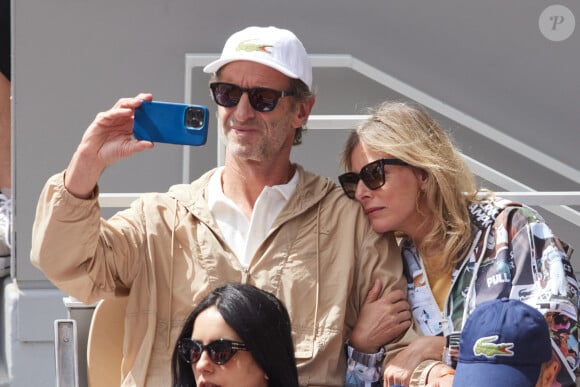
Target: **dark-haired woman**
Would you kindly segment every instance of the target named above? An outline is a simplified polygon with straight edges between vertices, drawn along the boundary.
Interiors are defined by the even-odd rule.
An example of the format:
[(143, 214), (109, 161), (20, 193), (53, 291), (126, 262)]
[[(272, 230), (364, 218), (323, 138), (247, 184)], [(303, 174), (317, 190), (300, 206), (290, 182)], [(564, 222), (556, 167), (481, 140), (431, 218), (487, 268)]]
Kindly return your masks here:
[(187, 319), (177, 341), (172, 360), (173, 386), (178, 387), (201, 386), (294, 387), (298, 387), (298, 381), (289, 316), (285, 306), (273, 295), (251, 285), (237, 284), (228, 284), (211, 292), (192, 312)]

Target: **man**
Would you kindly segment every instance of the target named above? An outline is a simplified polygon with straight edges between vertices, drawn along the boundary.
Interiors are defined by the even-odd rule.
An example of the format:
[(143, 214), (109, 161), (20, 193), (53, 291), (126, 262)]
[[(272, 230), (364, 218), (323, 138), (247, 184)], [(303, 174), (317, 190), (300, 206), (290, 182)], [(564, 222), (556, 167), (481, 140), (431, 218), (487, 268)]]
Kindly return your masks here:
[[(225, 166), (208, 172), (192, 184), (173, 186), (167, 193), (145, 195), (107, 221), (101, 220), (97, 199), (97, 181), (104, 169), (120, 159), (152, 147), (153, 143), (135, 140), (132, 135), (133, 114), (143, 100), (151, 100), (153, 95), (145, 94), (119, 100), (111, 110), (99, 114), (87, 130), (66, 171), (49, 179), (40, 197), (33, 233), (31, 260), (62, 290), (86, 302), (128, 294), (122, 379), (124, 386), (161, 386), (170, 384), (170, 360), (172, 348), (187, 315), (206, 293), (227, 282), (240, 282), (255, 285), (278, 296), (289, 310), (301, 385), (343, 385), (346, 366), (344, 345), (363, 305), (369, 305), (366, 295), (379, 277), (386, 291), (399, 289), (400, 299), (392, 315), (401, 317), (393, 325), (401, 338), (388, 346), (387, 351), (403, 345), (414, 333), (406, 330), (410, 324), (399, 252), (392, 235), (379, 235), (373, 232), (359, 206), (346, 199), (332, 180), (314, 175), (289, 160), (293, 143), (298, 142), (313, 105), (311, 64), (303, 45), (291, 31), (275, 28), (250, 27), (232, 35), (225, 44), (221, 57), (204, 69), (213, 76), (209, 87), (218, 106), (218, 127), (226, 148)], [(367, 343), (375, 350), (381, 345), (370, 338)]]
[(546, 320), (540, 311), (518, 300), (504, 298), (485, 302), (476, 307), (467, 320), (460, 339), (458, 364), (452, 386), (463, 387), (503, 386), (518, 387), (552, 387), (560, 367), (560, 363), (552, 349), (549, 327)]

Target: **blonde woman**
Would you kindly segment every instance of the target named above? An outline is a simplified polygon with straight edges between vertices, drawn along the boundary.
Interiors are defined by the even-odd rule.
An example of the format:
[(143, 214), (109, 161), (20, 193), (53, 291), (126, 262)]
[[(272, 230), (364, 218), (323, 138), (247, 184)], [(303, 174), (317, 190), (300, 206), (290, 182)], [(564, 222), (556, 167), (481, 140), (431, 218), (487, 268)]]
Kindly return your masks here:
[[(567, 331), (569, 354), (557, 353), (563, 364), (558, 380), (564, 385), (575, 385), (573, 371), (578, 363), (577, 318), (577, 283), (569, 260), (570, 248), (555, 236), (538, 213), (525, 205), (498, 198), (491, 192), (477, 189), (474, 178), (450, 137), (421, 107), (406, 103), (386, 102), (376, 108), (369, 119), (352, 132), (346, 143), (342, 160), (347, 172), (338, 178), (347, 197), (359, 202), (364, 209), (374, 230), (380, 233), (395, 231), (399, 238), (408, 286), (408, 298), (415, 322), (423, 335), (387, 363), (383, 371), (384, 385), (451, 385), (453, 378), (453, 356), (442, 356), (449, 351), (445, 343), (458, 337), (467, 318), (477, 305), (488, 300), (505, 297), (521, 300), (553, 319), (554, 313), (572, 321)], [(351, 337), (357, 339), (379, 335), (372, 323), (373, 313), (364, 313)], [(374, 303), (366, 308), (374, 307), (379, 316), (380, 303)], [(385, 332), (385, 341), (391, 337)]]

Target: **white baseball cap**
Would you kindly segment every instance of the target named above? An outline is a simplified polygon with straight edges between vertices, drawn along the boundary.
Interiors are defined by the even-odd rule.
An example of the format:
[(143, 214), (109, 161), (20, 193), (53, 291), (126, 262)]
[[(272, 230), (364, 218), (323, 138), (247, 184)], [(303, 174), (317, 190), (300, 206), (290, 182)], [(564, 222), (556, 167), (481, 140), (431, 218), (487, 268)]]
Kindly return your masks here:
[(206, 73), (215, 73), (223, 66), (231, 62), (240, 60), (251, 61), (268, 66), (292, 78), (301, 79), (311, 90), (312, 86), (312, 68), (310, 59), (302, 43), (291, 31), (274, 27), (260, 27), (252, 26), (237, 32), (230, 36), (226, 42), (220, 58), (210, 63), (202, 69)]

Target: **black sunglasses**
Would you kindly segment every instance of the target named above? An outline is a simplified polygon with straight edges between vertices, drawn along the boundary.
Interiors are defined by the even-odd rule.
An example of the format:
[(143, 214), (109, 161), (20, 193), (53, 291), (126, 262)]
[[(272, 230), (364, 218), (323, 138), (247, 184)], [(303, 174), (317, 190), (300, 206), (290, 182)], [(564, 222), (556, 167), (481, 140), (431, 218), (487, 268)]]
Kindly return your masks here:
[(292, 96), (294, 93), (287, 91), (280, 91), (272, 89), (260, 87), (252, 88), (243, 88), (237, 85), (223, 82), (215, 82), (210, 84), (210, 88), (214, 99), (217, 104), (224, 107), (233, 107), (238, 104), (244, 92), (248, 92), (249, 102), (253, 109), (259, 112), (269, 112), (274, 109), (279, 99), (288, 96)]
[(359, 173), (352, 172), (344, 173), (338, 177), (340, 183), (346, 195), (351, 199), (355, 199), (355, 193), (359, 180), (362, 180), (365, 185), (371, 190), (375, 190), (381, 187), (385, 184), (385, 178), (384, 165), (390, 165), (409, 166), (409, 164), (399, 159), (391, 158), (383, 159), (376, 160), (362, 167)]
[(245, 344), (238, 342), (222, 338), (211, 342), (204, 346), (200, 341), (187, 338), (181, 338), (178, 343), (178, 352), (185, 362), (193, 364), (199, 361), (204, 350), (206, 350), (212, 362), (218, 365), (222, 365), (228, 362), (238, 350), (249, 351)]

